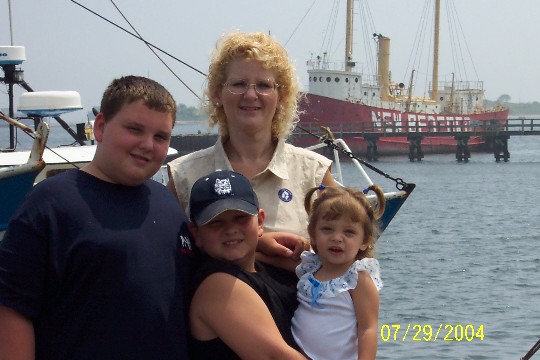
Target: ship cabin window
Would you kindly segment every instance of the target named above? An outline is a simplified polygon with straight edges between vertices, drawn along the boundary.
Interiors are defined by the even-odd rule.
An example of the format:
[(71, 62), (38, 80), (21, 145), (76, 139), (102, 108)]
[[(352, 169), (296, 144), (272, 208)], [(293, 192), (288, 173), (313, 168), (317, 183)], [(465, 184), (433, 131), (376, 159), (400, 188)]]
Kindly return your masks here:
[(355, 82), (358, 83), (359, 79), (357, 78), (355, 78)]
[(476, 97), (476, 101), (480, 100), (478, 99), (480, 98)]
[(329, 77), (327, 77), (326, 80), (327, 82), (331, 82), (331, 78)]
[(319, 82), (322, 82), (322, 77), (319, 77)]
[(375, 93), (374, 91), (372, 94), (372, 95), (374, 98), (376, 94)]
[(441, 96), (440, 99), (440, 101), (443, 101), (444, 99), (445, 98)]
[(364, 96), (367, 96), (367, 92), (364, 92)]
[(349, 81), (349, 79), (347, 78), (345, 78), (345, 82), (348, 83)]
[(315, 77), (313, 77), (313, 82), (317, 82), (317, 78)]
[(339, 77), (337, 77), (334, 79), (337, 84), (340, 80)]

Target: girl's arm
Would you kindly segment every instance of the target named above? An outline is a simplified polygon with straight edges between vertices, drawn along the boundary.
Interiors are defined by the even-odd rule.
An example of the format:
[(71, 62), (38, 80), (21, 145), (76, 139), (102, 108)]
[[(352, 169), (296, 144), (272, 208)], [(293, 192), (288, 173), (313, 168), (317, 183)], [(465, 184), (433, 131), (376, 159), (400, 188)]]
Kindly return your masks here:
[(228, 274), (222, 273), (215, 273), (206, 278), (195, 292), (189, 314), (190, 329), (194, 337), (201, 340), (208, 340), (219, 337), (239, 356), (243, 359), (306, 359), (301, 354), (287, 344), (282, 337), (266, 305), (257, 293), (244, 282)]
[(366, 360), (368, 359), (372, 360), (376, 357), (377, 345), (379, 302), (379, 296), (375, 285), (368, 272), (364, 271), (358, 271), (358, 282), (356, 288), (350, 291), (354, 306), (357, 320), (358, 332), (358, 359)]

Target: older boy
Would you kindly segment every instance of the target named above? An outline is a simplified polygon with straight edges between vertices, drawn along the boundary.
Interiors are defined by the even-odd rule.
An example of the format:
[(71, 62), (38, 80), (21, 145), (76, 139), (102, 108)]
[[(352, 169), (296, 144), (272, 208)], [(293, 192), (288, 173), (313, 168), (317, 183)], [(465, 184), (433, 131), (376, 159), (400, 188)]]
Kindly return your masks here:
[(176, 105), (170, 93), (161, 85), (147, 78), (128, 76), (113, 81), (106, 90), (94, 125), (95, 137), (98, 143), (94, 159), (84, 168), (59, 174), (36, 185), (10, 223), (0, 246), (0, 359), (187, 359), (186, 342), (185, 299), (192, 249), (185, 214), (175, 199), (165, 187), (149, 179), (159, 168), (165, 159), (176, 114)]

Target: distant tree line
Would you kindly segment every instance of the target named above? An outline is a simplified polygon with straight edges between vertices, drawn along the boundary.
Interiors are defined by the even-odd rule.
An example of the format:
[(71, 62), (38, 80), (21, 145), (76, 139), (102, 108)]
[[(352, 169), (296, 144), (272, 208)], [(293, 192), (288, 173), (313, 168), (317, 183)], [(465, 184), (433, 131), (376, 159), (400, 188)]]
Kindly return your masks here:
[(509, 108), (509, 115), (540, 115), (540, 102), (536, 101), (525, 103), (514, 103), (510, 101), (511, 97), (506, 94), (502, 94), (496, 101), (484, 100), (484, 108), (491, 108), (499, 104)]
[(207, 115), (200, 108), (192, 106), (187, 106), (184, 104), (177, 104), (177, 120), (182, 121), (204, 121), (208, 119)]

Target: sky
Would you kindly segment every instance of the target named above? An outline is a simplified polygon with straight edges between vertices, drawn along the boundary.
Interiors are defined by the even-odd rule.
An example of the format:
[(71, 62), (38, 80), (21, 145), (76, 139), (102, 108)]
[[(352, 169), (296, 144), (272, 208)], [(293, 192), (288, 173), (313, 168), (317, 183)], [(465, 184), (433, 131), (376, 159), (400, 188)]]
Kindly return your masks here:
[[(177, 79), (178, 77), (200, 96), (205, 83), (204, 76), (158, 51), (175, 76), (151, 53), (144, 43), (69, 0), (11, 0), (12, 33), (10, 29), (8, 0), (0, 0), (0, 46), (13, 45), (25, 47), (27, 60), (21, 65), (25, 79), (35, 91), (56, 90), (74, 90), (80, 93), (85, 111), (67, 115), (68, 119), (85, 117), (92, 106), (99, 105), (102, 93), (113, 78), (131, 74), (147, 76), (163, 84), (178, 102), (191, 106), (198, 106), (200, 100)], [(331, 0), (210, 0), (194, 1), (182, 0), (76, 0), (81, 4), (126, 29), (133, 31), (117, 10), (114, 3), (140, 34), (149, 42), (204, 73), (208, 69), (209, 58), (216, 41), (222, 34), (237, 30), (269, 32), (284, 45), (296, 67), (303, 89), (307, 88), (307, 60), (322, 53), (325, 35), (333, 34), (333, 43), (328, 51), (331, 61), (342, 61), (344, 50), (344, 16), (345, 0), (340, 1), (340, 13), (335, 20), (338, 25), (333, 32), (328, 28), (330, 14), (335, 2)], [(510, 95), (512, 102), (540, 101), (540, 20), (540, 0), (442, 0), (442, 12), (449, 7), (457, 16), (456, 24), (466, 39), (458, 51), (474, 61), (468, 79), (484, 81), (485, 98), (493, 100), (504, 94)], [(394, 81), (409, 82), (412, 65), (411, 54), (418, 54), (411, 49), (419, 35), (419, 22), (426, 5), (426, 0), (362, 0), (363, 6), (369, 8), (371, 16), (369, 23), (355, 20), (357, 27), (366, 27), (369, 33), (377, 32), (391, 38), (390, 70)], [(439, 76), (440, 80), (448, 80), (455, 69), (451, 66), (453, 55), (450, 45), (456, 41), (441, 35)], [(355, 33), (355, 59), (359, 69), (366, 69), (368, 62), (362, 58), (360, 30)], [(1, 87), (0, 108), (7, 107), (7, 88)], [(449, 21), (441, 15), (441, 34)], [(418, 79), (427, 71), (416, 69)]]

